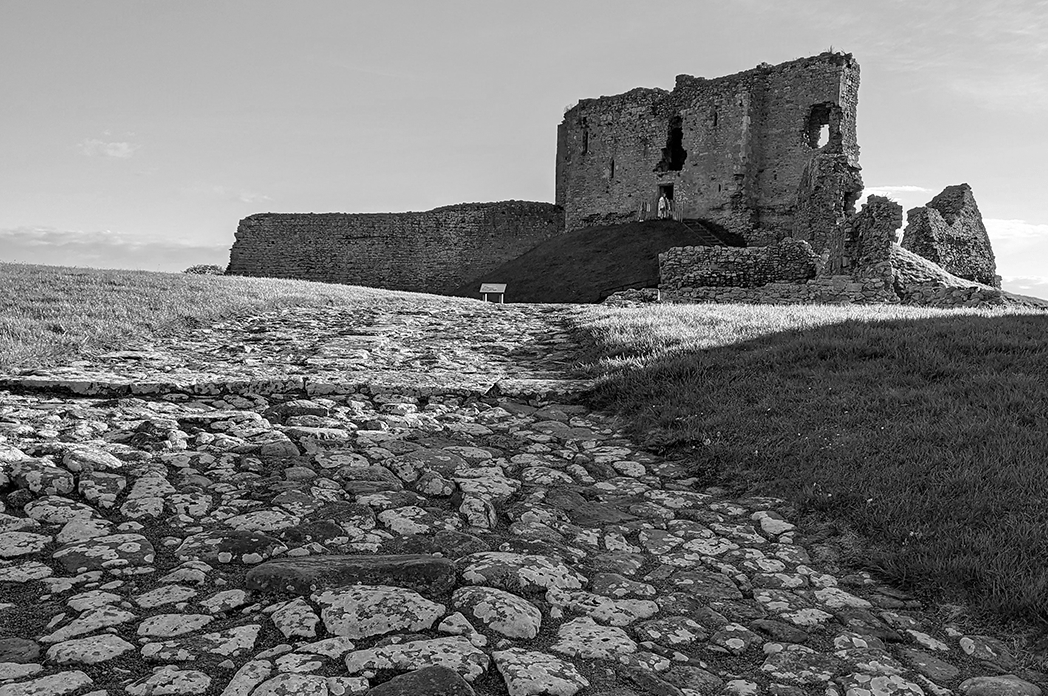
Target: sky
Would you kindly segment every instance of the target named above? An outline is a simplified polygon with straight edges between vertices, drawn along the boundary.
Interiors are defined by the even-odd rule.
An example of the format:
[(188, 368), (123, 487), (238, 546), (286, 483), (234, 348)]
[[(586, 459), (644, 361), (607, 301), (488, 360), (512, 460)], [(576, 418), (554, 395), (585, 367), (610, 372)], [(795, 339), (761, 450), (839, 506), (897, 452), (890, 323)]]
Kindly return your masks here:
[(861, 64), (858, 133), (866, 192), (891, 196), (907, 209), (924, 204), (949, 184), (970, 183), (989, 231), (1005, 289), (1048, 298), (1048, 0), (662, 0), (283, 0), (0, 0), (0, 257), (2, 261), (172, 271), (203, 262), (226, 266), (238, 219), (257, 212), (374, 212), (424, 210), (453, 203), (512, 199), (553, 201), (557, 124), (577, 99), (622, 93), (638, 86), (672, 88), (677, 73), (715, 77), (833, 49), (851, 52)]

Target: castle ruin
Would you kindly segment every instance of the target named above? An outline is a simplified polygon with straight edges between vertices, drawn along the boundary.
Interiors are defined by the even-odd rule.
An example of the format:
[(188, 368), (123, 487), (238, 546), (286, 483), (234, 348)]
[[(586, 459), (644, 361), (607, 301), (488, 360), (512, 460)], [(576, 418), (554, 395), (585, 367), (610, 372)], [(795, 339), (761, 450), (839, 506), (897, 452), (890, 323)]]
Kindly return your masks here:
[(926, 207), (910, 210), (905, 249), (896, 242), (903, 212), (895, 202), (872, 195), (860, 211), (854, 209), (863, 192), (856, 127), (860, 67), (852, 55), (833, 51), (772, 66), (765, 63), (737, 74), (711, 79), (679, 74), (673, 89), (637, 88), (620, 95), (581, 100), (566, 112), (557, 132), (556, 204), (519, 201), (451, 206), (423, 213), (375, 214), (261, 214), (242, 219), (231, 251), (230, 274), (284, 277), (447, 294), (563, 232), (671, 216), (695, 232), (695, 246), (675, 247), (659, 255), (660, 292), (667, 301), (758, 302), (902, 302), (948, 306), (1003, 302), (989, 241), (968, 185), (949, 188)]
[(860, 66), (850, 55), (828, 53), (775, 66), (767, 65), (715, 80), (679, 74), (673, 90), (638, 88), (621, 95), (582, 100), (567, 112), (558, 130), (556, 170), (556, 203), (564, 208), (566, 230), (641, 219), (653, 212), (662, 193), (667, 196), (677, 219), (701, 219), (742, 237), (749, 246), (765, 246), (790, 238), (806, 240), (819, 252), (841, 234), (845, 219), (863, 190), (855, 128)]

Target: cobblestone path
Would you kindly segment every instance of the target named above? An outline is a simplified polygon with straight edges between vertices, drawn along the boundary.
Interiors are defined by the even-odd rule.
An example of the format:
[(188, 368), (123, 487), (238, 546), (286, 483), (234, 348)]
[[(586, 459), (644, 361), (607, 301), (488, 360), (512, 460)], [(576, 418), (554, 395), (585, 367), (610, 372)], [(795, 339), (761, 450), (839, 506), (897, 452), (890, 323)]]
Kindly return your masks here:
[(0, 475), (0, 696), (216, 694), (227, 696), (686, 694), (875, 696), (897, 694), (1039, 696), (1004, 645), (990, 636), (964, 635), (939, 614), (860, 573), (837, 577), (813, 562), (779, 499), (730, 499), (719, 489), (696, 490), (683, 465), (637, 449), (605, 417), (572, 402), (584, 384), (566, 378), (576, 353), (567, 329), (570, 307), (397, 302), (378, 310), (296, 309), (226, 322), (178, 340), (138, 346), (56, 370), (0, 378)]

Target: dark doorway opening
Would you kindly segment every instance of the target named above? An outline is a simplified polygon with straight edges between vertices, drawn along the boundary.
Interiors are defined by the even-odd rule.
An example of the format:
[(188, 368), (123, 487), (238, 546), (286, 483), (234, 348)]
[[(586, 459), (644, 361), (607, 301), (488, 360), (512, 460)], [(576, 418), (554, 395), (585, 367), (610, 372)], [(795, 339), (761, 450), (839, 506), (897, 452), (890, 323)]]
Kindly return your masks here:
[(674, 194), (674, 184), (660, 184), (658, 187), (658, 196), (656, 204), (657, 219), (665, 219), (676, 218), (673, 198)]
[(662, 150), (662, 158), (655, 168), (655, 172), (676, 171), (682, 171), (688, 152), (682, 147), (683, 139), (683, 118), (678, 115), (670, 119), (668, 129), (666, 145)]

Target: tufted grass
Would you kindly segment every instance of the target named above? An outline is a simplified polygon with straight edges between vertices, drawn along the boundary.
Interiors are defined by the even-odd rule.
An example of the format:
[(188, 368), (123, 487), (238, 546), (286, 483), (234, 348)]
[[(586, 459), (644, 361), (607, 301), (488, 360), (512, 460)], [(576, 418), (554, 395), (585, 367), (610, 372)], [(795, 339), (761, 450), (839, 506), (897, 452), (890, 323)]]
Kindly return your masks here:
[[(0, 372), (51, 366), (97, 352), (125, 347), (128, 341), (146, 341), (154, 337), (173, 335), (229, 317), (299, 305), (314, 306), (332, 304), (361, 305), (392, 304), (396, 301), (435, 297), (357, 287), (278, 279), (92, 269), (0, 263)], [(458, 299), (444, 299), (450, 302), (465, 302)]]
[(632, 309), (584, 308), (578, 315), (579, 328), (592, 347), (585, 366), (601, 379), (591, 398), (593, 405), (617, 411), (640, 442), (683, 458), (705, 483), (786, 498), (811, 520), (836, 523), (861, 535), (862, 546), (851, 559), (904, 588), (967, 604), (974, 614), (1002, 625), (1015, 621), (1042, 627), (1048, 622), (1048, 361), (1048, 313), (1025, 310), (935, 310), (899, 307), (658, 305)]

